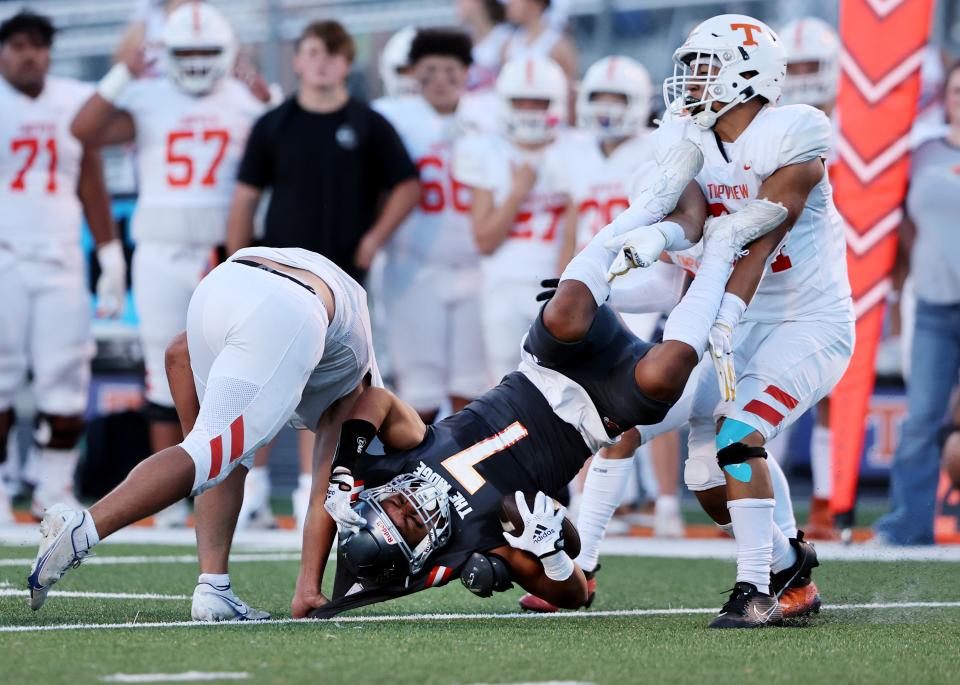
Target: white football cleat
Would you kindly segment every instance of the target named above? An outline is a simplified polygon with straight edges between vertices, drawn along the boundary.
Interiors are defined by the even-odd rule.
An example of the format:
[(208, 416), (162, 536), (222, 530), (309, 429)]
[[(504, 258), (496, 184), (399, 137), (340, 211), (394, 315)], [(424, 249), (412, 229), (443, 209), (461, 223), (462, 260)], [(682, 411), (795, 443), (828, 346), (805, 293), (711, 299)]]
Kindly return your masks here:
[(752, 201), (744, 208), (734, 213), (708, 218), (704, 228), (704, 253), (721, 250), (732, 259), (745, 255), (744, 247), (753, 241), (765, 235), (782, 224), (788, 215), (787, 209), (781, 204), (760, 199)]
[(674, 211), (682, 193), (703, 167), (704, 159), (701, 149), (691, 140), (681, 139), (665, 151), (663, 157), (658, 160), (655, 175), (650, 184), (638, 191), (633, 202), (641, 204), (655, 216), (662, 218)]
[(40, 524), (41, 541), (37, 556), (27, 580), (30, 593), (30, 606), (35, 611), (42, 607), (51, 586), (59, 581), (67, 570), (78, 567), (82, 560), (89, 555), (91, 544), (84, 529), (87, 524), (88, 513), (57, 503), (46, 511)]
[(232, 621), (248, 621), (267, 620), (272, 617), (268, 612), (252, 608), (235, 595), (230, 585), (220, 586), (203, 582), (197, 584), (193, 594), (191, 616), (194, 621), (209, 622)]

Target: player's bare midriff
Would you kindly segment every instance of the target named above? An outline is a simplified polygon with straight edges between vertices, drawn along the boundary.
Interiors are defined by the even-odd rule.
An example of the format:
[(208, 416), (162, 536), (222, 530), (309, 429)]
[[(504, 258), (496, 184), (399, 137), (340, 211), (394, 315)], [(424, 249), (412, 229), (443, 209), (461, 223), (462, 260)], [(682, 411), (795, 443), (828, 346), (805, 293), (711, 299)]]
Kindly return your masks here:
[(243, 259), (266, 265), (271, 268), (289, 275), (312, 287), (322, 301), (327, 312), (329, 321), (332, 321), (335, 313), (335, 298), (333, 292), (323, 279), (309, 271), (286, 265), (277, 262), (260, 256), (248, 256)]

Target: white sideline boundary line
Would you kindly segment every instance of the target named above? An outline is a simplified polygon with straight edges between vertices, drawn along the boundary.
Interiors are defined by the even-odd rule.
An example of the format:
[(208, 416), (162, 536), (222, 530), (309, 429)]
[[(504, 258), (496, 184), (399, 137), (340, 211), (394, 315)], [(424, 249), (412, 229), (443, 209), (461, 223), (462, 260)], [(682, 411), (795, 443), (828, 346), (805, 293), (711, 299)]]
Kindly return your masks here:
[[(198, 564), (197, 555), (177, 555), (155, 556), (144, 555), (130, 556), (99, 556), (93, 554), (83, 561), (83, 566), (94, 565), (162, 564)], [(300, 553), (242, 553), (230, 555), (230, 563), (253, 562), (300, 561)], [(0, 567), (20, 567), (29, 568), (35, 560), (27, 557), (27, 559), (0, 559)]]
[[(88, 630), (135, 629), (197, 627), (255, 626), (297, 624), (307, 626), (327, 626), (331, 624), (417, 622), (424, 621), (497, 620), (510, 620), (515, 619), (549, 621), (554, 620), (576, 620), (598, 618), (711, 614), (717, 611), (716, 607), (702, 608), (679, 608), (566, 612), (550, 614), (522, 613), (450, 613), (361, 616), (347, 616), (322, 620), (282, 618), (263, 621), (232, 621), (215, 624), (192, 621), (168, 622), (70, 624), (31, 626), (0, 626), (0, 633), (15, 633)], [(861, 603), (838, 605), (824, 605), (823, 610), (833, 611), (941, 608), (960, 608), (960, 601), (939, 602)]]
[(104, 682), (139, 683), (212, 681), (221, 680), (242, 680), (250, 678), (250, 674), (246, 672), (211, 672), (190, 671), (176, 674), (153, 673), (133, 674), (119, 673), (98, 678)]
[[(131, 600), (167, 600), (176, 601), (193, 599), (187, 595), (174, 595), (151, 593), (119, 593), (84, 591), (52, 591), (48, 594), (51, 597)], [(29, 597), (29, 590), (0, 588), (0, 597)]]

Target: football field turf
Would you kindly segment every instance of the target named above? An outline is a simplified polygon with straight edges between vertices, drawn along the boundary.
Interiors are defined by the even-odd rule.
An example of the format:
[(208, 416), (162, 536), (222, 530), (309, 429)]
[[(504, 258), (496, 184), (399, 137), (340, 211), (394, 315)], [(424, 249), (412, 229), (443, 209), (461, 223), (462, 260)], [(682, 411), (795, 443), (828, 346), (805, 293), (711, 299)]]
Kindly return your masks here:
[(635, 683), (956, 683), (960, 677), (955, 653), (960, 641), (960, 565), (951, 561), (830, 561), (817, 576), (827, 606), (809, 624), (752, 631), (710, 631), (704, 627), (724, 599), (721, 591), (731, 584), (733, 562), (711, 559), (604, 557), (597, 602), (590, 611), (548, 617), (514, 616), (519, 589), (483, 601), (467, 593), (457, 582), (390, 604), (369, 607), (336, 621), (285, 622), (297, 569), (296, 553), (243, 552), (232, 565), (233, 586), (249, 601), (272, 612), (279, 622), (209, 626), (187, 624), (196, 571), (192, 547), (116, 545), (102, 546), (98, 559), (67, 575), (39, 614), (29, 610), (23, 588), (30, 548), (0, 546), (0, 683), (94, 683), (118, 674), (209, 672), (246, 675), (246, 683), (536, 683), (554, 681), (606, 684)]

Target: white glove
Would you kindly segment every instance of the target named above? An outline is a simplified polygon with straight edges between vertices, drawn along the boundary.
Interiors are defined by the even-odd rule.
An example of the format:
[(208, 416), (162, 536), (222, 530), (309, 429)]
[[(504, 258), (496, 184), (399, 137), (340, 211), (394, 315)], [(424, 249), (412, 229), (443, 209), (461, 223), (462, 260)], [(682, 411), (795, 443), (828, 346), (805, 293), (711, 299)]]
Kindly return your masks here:
[(329, 482), (324, 507), (327, 512), (336, 523), (339, 532), (358, 532), (359, 526), (363, 524), (365, 520), (351, 507), (352, 494), (354, 486), (354, 480), (350, 471), (343, 467), (337, 467), (332, 473)]
[(604, 243), (604, 247), (611, 251), (616, 251), (617, 255), (607, 272), (607, 281), (611, 282), (618, 276), (625, 274), (633, 268), (645, 268), (650, 266), (658, 260), (666, 245), (668, 238), (654, 225), (640, 227), (614, 237)]
[(725, 323), (716, 321), (709, 331), (709, 344), (710, 356), (716, 370), (722, 403), (735, 401), (736, 387), (736, 378), (732, 345), (733, 330)]
[(710, 330), (708, 337), (710, 356), (716, 370), (722, 402), (727, 403), (736, 400), (736, 376), (734, 360), (732, 338), (734, 330), (739, 323), (747, 306), (737, 295), (727, 292), (723, 296), (716, 320)]
[(563, 547), (562, 525), (566, 511), (565, 507), (554, 510), (554, 501), (542, 492), (537, 492), (532, 509), (528, 508), (523, 492), (517, 491), (515, 497), (518, 509), (523, 522), (523, 532), (518, 536), (504, 532), (504, 537), (511, 546), (531, 553), (541, 559), (562, 551)]
[(122, 246), (119, 240), (115, 239), (103, 244), (97, 248), (97, 258), (100, 266), (101, 272), (96, 285), (96, 290), (98, 305), (97, 312), (98, 316), (111, 317), (116, 317), (123, 313), (126, 294), (126, 264)]

